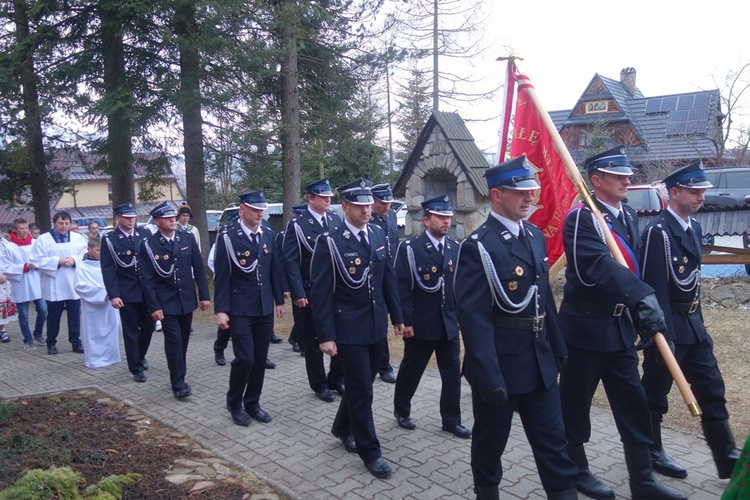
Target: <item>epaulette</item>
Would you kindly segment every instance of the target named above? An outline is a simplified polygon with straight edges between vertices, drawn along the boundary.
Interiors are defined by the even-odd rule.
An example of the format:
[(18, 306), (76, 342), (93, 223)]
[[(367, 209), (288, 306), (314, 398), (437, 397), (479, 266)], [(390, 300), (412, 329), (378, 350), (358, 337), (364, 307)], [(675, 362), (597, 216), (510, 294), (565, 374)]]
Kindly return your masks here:
[(405, 239), (407, 240), (403, 240), (402, 243), (406, 245), (411, 245), (412, 241), (412, 239)]
[(489, 229), (489, 228), (486, 222), (484, 224), (475, 230), (469, 237), (469, 239), (477, 241), (478, 240), (482, 238), (488, 233)]

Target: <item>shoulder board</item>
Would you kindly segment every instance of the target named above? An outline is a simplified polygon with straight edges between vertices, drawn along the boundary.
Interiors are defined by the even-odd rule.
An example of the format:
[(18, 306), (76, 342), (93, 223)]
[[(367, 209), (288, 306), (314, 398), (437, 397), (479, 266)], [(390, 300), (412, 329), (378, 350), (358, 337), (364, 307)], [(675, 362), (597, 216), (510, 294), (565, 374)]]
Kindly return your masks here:
[(380, 231), (380, 232), (384, 232), (384, 231), (379, 225), (372, 223), (368, 223), (369, 227), (375, 232)]
[(486, 235), (489, 230), (489, 229), (486, 223), (484, 223), (471, 234), (468, 239), (474, 240), (478, 240), (482, 238)]
[(402, 242), (402, 243), (406, 245), (410, 245), (412, 242), (412, 240), (411, 239), (407, 239)]

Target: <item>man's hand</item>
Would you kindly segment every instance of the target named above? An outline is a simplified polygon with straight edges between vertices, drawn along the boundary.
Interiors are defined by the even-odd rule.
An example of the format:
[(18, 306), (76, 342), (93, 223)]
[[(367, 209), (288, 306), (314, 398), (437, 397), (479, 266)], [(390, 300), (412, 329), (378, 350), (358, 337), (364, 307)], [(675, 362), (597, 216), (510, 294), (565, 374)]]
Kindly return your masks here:
[(199, 304), (200, 310), (203, 311), (207, 310), (210, 306), (211, 303), (210, 300), (203, 300), (199, 302)]
[(328, 341), (319, 344), (319, 347), (322, 352), (332, 357), (337, 355), (337, 347), (335, 341)]
[(403, 333), (402, 335), (404, 339), (410, 338), (414, 336), (414, 331), (413, 326), (404, 326)]
[(223, 312), (219, 312), (215, 314), (217, 324), (220, 329), (225, 330), (229, 328), (229, 318), (227, 314)]
[(117, 297), (112, 299), (111, 300), (111, 304), (113, 308), (118, 309), (123, 308), (124, 304), (121, 298)]
[(508, 400), (507, 391), (505, 387), (500, 387), (487, 391), (483, 391), (479, 393), (479, 397), (485, 402), (497, 406), (503, 406), (507, 404)]
[(640, 337), (640, 341), (636, 349), (641, 349), (648, 345), (652, 342), (654, 335), (659, 332), (666, 333), (667, 328), (664, 314), (658, 303), (656, 295), (652, 293), (644, 298), (636, 304), (634, 314), (632, 315), (634, 323)]
[(291, 292), (284, 292), (284, 298), (286, 299), (290, 299), (291, 297)]
[(403, 323), (399, 324), (393, 325), (394, 331), (395, 334), (399, 336), (405, 335), (404, 334), (404, 330), (405, 328)]
[(282, 304), (278, 305), (277, 304), (275, 308), (276, 312), (276, 317), (280, 319), (281, 318), (285, 315), (285, 306)]
[(307, 306), (308, 304), (308, 299), (306, 298), (303, 298), (295, 300), (294, 299), (293, 304), (296, 306), (300, 308), (303, 308)]
[(164, 319), (164, 317), (163, 310), (159, 309), (151, 313), (151, 317), (156, 321), (160, 321)]
[(5, 274), (1, 274), (3, 275), (0, 275), (0, 284), (4, 284), (7, 280), (7, 276)]
[(75, 262), (75, 260), (71, 257), (61, 257), (59, 261), (59, 266), (64, 267), (70, 267), (74, 266)]
[(37, 269), (37, 266), (32, 263), (27, 263), (26, 266), (28, 270), (33, 270)]

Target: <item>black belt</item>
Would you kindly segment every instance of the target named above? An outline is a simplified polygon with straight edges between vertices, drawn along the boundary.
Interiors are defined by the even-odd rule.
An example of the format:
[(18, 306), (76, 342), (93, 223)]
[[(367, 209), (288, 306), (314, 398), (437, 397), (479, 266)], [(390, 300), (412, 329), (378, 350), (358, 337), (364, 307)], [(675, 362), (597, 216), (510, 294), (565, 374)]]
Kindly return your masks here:
[(594, 303), (569, 296), (564, 297), (564, 302), (566, 302), (575, 308), (590, 312), (602, 314), (609, 316), (616, 317), (621, 316), (626, 309), (626, 305), (621, 303), (615, 304), (608, 304)]
[(674, 310), (682, 312), (686, 312), (689, 314), (695, 313), (700, 305), (700, 301), (698, 297), (692, 302), (688, 303), (674, 302), (670, 302), (671, 308)]
[(493, 322), (495, 326), (514, 329), (529, 330), (535, 333), (538, 333), (543, 330), (546, 314), (545, 312), (537, 318), (532, 317), (526, 318), (520, 318), (494, 313), (493, 316)]

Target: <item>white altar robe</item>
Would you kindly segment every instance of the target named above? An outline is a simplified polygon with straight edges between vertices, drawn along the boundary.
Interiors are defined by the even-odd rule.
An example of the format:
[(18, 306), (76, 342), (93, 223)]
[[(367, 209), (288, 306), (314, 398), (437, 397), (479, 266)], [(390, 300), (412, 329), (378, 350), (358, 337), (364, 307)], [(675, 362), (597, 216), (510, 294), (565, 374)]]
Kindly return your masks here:
[(44, 233), (38, 237), (30, 255), (30, 259), (39, 269), (41, 273), (40, 278), (41, 289), (43, 298), (49, 301), (76, 300), (80, 298), (74, 289), (75, 267), (63, 267), (59, 266), (60, 257), (72, 257), (76, 260), (76, 264), (80, 263), (83, 256), (87, 250), (87, 241), (81, 234), (70, 232), (70, 241), (65, 243), (56, 243), (54, 239), (50, 233)]
[(120, 318), (117, 310), (113, 308), (107, 299), (99, 261), (83, 260), (76, 265), (75, 284), (75, 289), (81, 300), (81, 315), (82, 341), (84, 348), (84, 361), (86, 366), (90, 368), (97, 368), (120, 362), (119, 339)]

